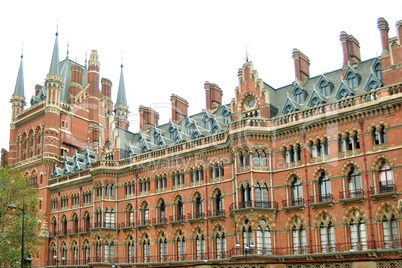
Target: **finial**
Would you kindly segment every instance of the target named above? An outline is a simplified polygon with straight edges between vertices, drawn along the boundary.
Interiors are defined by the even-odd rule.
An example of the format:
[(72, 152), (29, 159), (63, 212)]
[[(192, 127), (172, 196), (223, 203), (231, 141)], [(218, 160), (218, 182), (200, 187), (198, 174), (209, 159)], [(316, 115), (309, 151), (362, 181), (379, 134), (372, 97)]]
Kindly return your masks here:
[(87, 51), (86, 49), (85, 56), (85, 68), (87, 65)]
[(22, 59), (23, 57), (23, 49), (24, 43), (22, 42), (21, 56)]
[(123, 52), (121, 52), (121, 68), (123, 68)]
[(249, 60), (247, 59), (249, 58), (247, 46), (246, 47), (246, 64)]
[(289, 92), (287, 92), (287, 96), (289, 99)]
[(69, 56), (69, 42), (67, 42), (67, 59)]
[(56, 36), (58, 36), (58, 30), (59, 24), (58, 26), (59, 22), (59, 19), (57, 19), (56, 33)]

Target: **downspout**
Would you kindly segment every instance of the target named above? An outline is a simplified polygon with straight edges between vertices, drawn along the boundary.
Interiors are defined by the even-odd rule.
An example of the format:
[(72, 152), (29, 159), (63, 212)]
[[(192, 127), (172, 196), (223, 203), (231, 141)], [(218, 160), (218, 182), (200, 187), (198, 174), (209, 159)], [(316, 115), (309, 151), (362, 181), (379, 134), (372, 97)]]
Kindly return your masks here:
[(312, 239), (311, 220), (310, 197), (309, 199), (309, 182), (308, 178), (307, 159), (307, 155), (306, 136), (305, 130), (303, 127), (302, 132), (302, 140), (304, 148), (304, 164), (306, 183), (307, 205), (308, 219), (308, 225), (309, 239), (309, 243), (308, 247), (309, 249), (309, 253), (313, 252), (312, 251), (313, 240)]
[(365, 147), (364, 131), (363, 126), (364, 128), (364, 121), (361, 117), (361, 119), (359, 119), (359, 123), (361, 131), (362, 141), (363, 154), (363, 158), (365, 174), (365, 179), (367, 187), (368, 208), (369, 214), (369, 220), (371, 236), (371, 240), (372, 248), (370, 249), (375, 249), (374, 234), (372, 220), (372, 209), (370, 195), (369, 186), (369, 182), (367, 168), (367, 159)]
[(136, 225), (138, 221), (138, 200), (137, 196), (138, 192), (138, 173), (136, 173), (135, 178), (135, 185), (134, 183), (135, 191), (135, 197), (136, 201), (135, 206), (135, 221), (133, 224), (134, 227), (135, 225), (135, 236), (136, 240), (135, 247), (135, 259), (139, 261), (138, 256), (138, 245), (139, 241), (138, 236), (138, 229), (136, 226)]
[(206, 244), (206, 259), (209, 259), (209, 224), (207, 219), (208, 215), (208, 191), (207, 182), (208, 184), (207, 177), (207, 157), (205, 157), (204, 160), (205, 164), (204, 173), (205, 191), (206, 209), (206, 219), (205, 217), (206, 223), (206, 238), (205, 236)]

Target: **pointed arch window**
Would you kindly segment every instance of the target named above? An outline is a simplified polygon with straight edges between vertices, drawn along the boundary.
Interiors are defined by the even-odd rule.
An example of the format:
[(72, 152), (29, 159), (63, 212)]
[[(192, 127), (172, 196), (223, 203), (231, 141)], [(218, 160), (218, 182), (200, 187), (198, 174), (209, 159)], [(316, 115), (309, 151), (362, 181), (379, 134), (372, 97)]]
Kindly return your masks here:
[(382, 77), (381, 64), (379, 63), (377, 63), (373, 69), (374, 72), (376, 77), (379, 81), (382, 81), (383, 78)]
[(335, 228), (333, 224), (330, 220), (330, 217), (326, 214), (322, 217), (320, 225), (320, 236), (321, 248), (321, 252), (335, 252)]
[(292, 206), (300, 206), (304, 204), (303, 199), (303, 192), (302, 185), (298, 178), (296, 177), (294, 177), (294, 178), (291, 185), (291, 196)]
[(88, 241), (86, 241), (84, 245), (84, 251), (83, 249), (84, 256), (83, 256), (85, 263), (85, 264), (89, 262), (90, 262), (90, 246)]
[(127, 210), (127, 216), (126, 214), (127, 223), (127, 227), (134, 227), (134, 210), (132, 206), (130, 205)]
[(348, 174), (348, 179), (347, 177), (348, 182), (349, 198), (355, 198), (363, 196), (362, 183), (361, 177), (358, 171), (352, 166)]
[(182, 231), (180, 230), (177, 237), (176, 241), (176, 245), (177, 259), (178, 261), (182, 261), (186, 259), (186, 244), (185, 237)]
[(239, 205), (241, 206), (240, 208), (250, 207), (251, 205), (251, 188), (249, 184), (248, 183), (244, 186), (245, 185), (241, 185), (240, 192), (241, 190), (242, 203)]
[(350, 234), (351, 248), (355, 250), (367, 250), (367, 242), (366, 225), (363, 219), (358, 211), (354, 211), (353, 213), (353, 217), (350, 221), (349, 228), (350, 226)]
[(143, 241), (141, 247), (142, 245), (142, 262), (149, 262), (150, 260), (150, 241), (147, 234), (146, 234)]
[(215, 258), (220, 259), (226, 258), (226, 238), (225, 233), (222, 228), (223, 227), (219, 227), (219, 229), (215, 236), (215, 245), (217, 257)]
[(105, 213), (105, 227), (108, 228), (115, 228), (115, 214), (113, 209), (109, 210), (111, 211), (107, 210)]
[(243, 240), (243, 248), (252, 244), (253, 244), (253, 234), (252, 229), (250, 225), (248, 220), (246, 218), (245, 223), (245, 225), (242, 230)]
[(353, 89), (357, 88), (358, 84), (358, 78), (357, 74), (351, 71), (347, 73), (346, 78), (346, 82), (349, 88)]
[(306, 230), (303, 224), (300, 223), (301, 220), (298, 217), (295, 221), (296, 223), (292, 228), (292, 234), (293, 248), (294, 254), (305, 254), (306, 252), (306, 243), (307, 245), (306, 238)]
[(200, 194), (198, 192), (195, 200), (195, 218), (202, 218), (204, 217), (203, 208), (203, 202)]
[(114, 263), (114, 257), (115, 251), (114, 242), (112, 241), (107, 241), (105, 242), (104, 253), (105, 257), (105, 261), (110, 263)]
[(217, 190), (215, 197), (214, 204), (213, 204), (215, 208), (215, 215), (213, 216), (221, 216), (225, 215), (225, 212), (223, 202), (223, 198), (222, 194), (220, 190)]
[(183, 221), (185, 219), (184, 214), (184, 204), (181, 196), (179, 196), (176, 203), (176, 221)]
[(197, 260), (203, 260), (205, 257), (205, 238), (200, 229), (199, 229), (196, 235), (195, 242), (196, 240), (196, 248)]
[(163, 199), (160, 203), (158, 219), (158, 221), (156, 222), (161, 223), (165, 223), (167, 222), (166, 211), (166, 206), (164, 201)]
[(96, 240), (95, 247), (96, 257), (97, 261), (95, 262), (101, 262), (102, 252), (102, 246), (100, 241), (100, 237), (98, 236)]
[(127, 243), (127, 258), (128, 258), (127, 262), (130, 263), (134, 263), (135, 261), (135, 244), (132, 237), (131, 236)]
[(331, 183), (328, 176), (323, 171), (320, 177), (318, 182), (319, 190), (319, 201), (322, 202), (331, 202), (333, 198), (331, 188)]
[(380, 193), (394, 192), (394, 178), (392, 170), (388, 164), (384, 161), (383, 161), (379, 169), (379, 174), (378, 172), (379, 179)]
[(159, 245), (158, 257), (159, 261), (166, 261), (167, 259), (167, 250), (168, 252), (167, 243), (167, 239), (165, 235), (163, 233), (162, 236), (159, 240)]
[(264, 183), (263, 182), (262, 187), (260, 183), (257, 183), (255, 188), (256, 198), (256, 202), (255, 206), (257, 207), (270, 208), (268, 187), (266, 183)]
[(386, 216), (391, 215), (392, 211), (391, 207), (386, 207), (384, 212), (387, 214), (383, 216), (383, 222), (382, 220), (383, 228), (384, 248), (398, 248), (400, 247), (400, 243), (398, 233), (398, 226), (397, 221), (394, 215), (388, 217)]
[(379, 128), (381, 129), (374, 128), (373, 131), (373, 137), (374, 145), (378, 145), (380, 144), (387, 143), (387, 139), (386, 130), (384, 125), (383, 125)]
[(267, 222), (265, 219), (261, 219), (257, 228), (257, 250), (258, 254), (269, 255), (273, 254), (272, 253), (271, 244), (271, 235), (269, 225), (268, 227)]

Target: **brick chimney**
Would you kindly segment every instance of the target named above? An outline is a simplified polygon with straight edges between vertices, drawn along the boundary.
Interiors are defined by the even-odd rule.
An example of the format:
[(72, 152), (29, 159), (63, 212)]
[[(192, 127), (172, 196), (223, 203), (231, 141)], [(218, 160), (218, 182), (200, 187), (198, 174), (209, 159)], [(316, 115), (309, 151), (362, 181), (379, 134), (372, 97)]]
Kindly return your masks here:
[(206, 108), (209, 110), (213, 110), (217, 108), (221, 105), (222, 105), (222, 98), (223, 92), (219, 87), (217, 84), (211, 83), (207, 81), (206, 81), (204, 85), (204, 86), (206, 93)]
[(170, 100), (171, 100), (172, 108), (172, 120), (176, 122), (180, 121), (182, 117), (187, 117), (188, 113), (188, 101), (174, 94), (172, 94)]
[(343, 62), (343, 66), (346, 67), (349, 63), (352, 67), (356, 68), (360, 61), (361, 61), (360, 50), (360, 45), (357, 39), (352, 35), (348, 35), (346, 32), (342, 31), (340, 34), (340, 40), (342, 44), (344, 61)]
[(388, 37), (389, 27), (388, 23), (383, 17), (379, 18), (377, 22), (378, 28), (380, 31), (383, 54), (388, 52), (388, 47), (389, 35)]
[(101, 81), (102, 87), (102, 91), (101, 89), (102, 95), (109, 97), (110, 99), (111, 97), (111, 91), (112, 83), (109, 79), (105, 78), (102, 78)]
[(309, 77), (309, 71), (310, 61), (308, 57), (300, 51), (297, 48), (293, 49), (292, 56), (294, 60), (295, 70), (295, 75), (297, 80), (303, 83), (305, 83)]
[(156, 126), (158, 126), (159, 115), (156, 111), (149, 107), (141, 106), (139, 107), (140, 119), (140, 129), (144, 131), (146, 131), (151, 128), (150, 127), (151, 125)]
[(396, 22), (397, 32), (399, 40), (399, 43), (401, 46), (402, 42), (402, 20), (400, 20)]
[(36, 84), (35, 87), (35, 96), (37, 96), (39, 92), (42, 88), (42, 85)]

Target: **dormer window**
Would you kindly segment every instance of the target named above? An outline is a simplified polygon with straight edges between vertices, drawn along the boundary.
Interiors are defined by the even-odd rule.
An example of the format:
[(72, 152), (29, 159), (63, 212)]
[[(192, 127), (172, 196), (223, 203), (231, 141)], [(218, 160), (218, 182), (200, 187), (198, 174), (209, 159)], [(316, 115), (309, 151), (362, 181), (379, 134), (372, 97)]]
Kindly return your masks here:
[(224, 106), (224, 110), (223, 108), (221, 115), (222, 114), (223, 123), (225, 124), (229, 124), (231, 121), (231, 114), (229, 110), (229, 109)]
[(295, 101), (300, 104), (301, 103), (303, 103), (305, 99), (304, 96), (305, 95), (301, 89), (300, 89), (296, 91), (295, 94)]
[(324, 76), (322, 76), (318, 85), (319, 89), (319, 93), (324, 96), (327, 97), (329, 97), (331, 93), (332, 86), (333, 85), (329, 83), (328, 80), (325, 79)]
[(208, 130), (211, 130), (211, 120), (209, 119), (205, 121), (204, 124), (204, 128)]
[(352, 72), (348, 72), (346, 78), (346, 82), (349, 88), (354, 89), (358, 87), (358, 78), (357, 74), (351, 71)]

